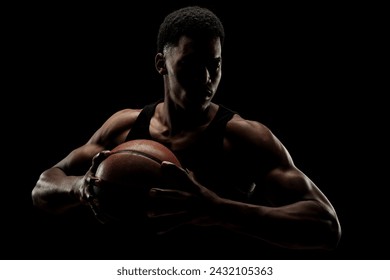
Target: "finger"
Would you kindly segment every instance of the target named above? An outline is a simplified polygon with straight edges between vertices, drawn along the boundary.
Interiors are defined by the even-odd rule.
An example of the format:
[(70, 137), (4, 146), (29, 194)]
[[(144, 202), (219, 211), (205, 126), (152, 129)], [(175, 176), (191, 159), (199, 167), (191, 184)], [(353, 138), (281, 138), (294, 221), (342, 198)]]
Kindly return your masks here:
[(98, 177), (94, 176), (91, 174), (92, 175), (88, 175), (85, 180), (86, 180), (86, 182), (88, 186), (95, 185), (95, 184), (99, 179)]
[(149, 199), (149, 210), (153, 212), (157, 215), (164, 213), (178, 213), (183, 211), (188, 212), (192, 211), (194, 207), (195, 198), (191, 193), (175, 190), (155, 189), (151, 189), (149, 192), (150, 201)]
[(172, 174), (184, 176), (182, 175), (187, 174), (187, 171), (183, 168), (171, 162), (167, 161), (162, 161), (161, 166), (161, 170), (164, 172)]
[(90, 171), (93, 173), (95, 173), (98, 167), (102, 161), (108, 157), (111, 153), (109, 150), (103, 150), (95, 155), (92, 160), (92, 165)]
[(156, 188), (152, 188), (149, 190), (149, 194), (152, 198), (173, 199), (181, 199), (181, 200), (190, 198), (193, 196), (189, 193), (184, 191), (173, 189), (166, 189)]
[(193, 192), (193, 187), (190, 186), (193, 185), (193, 184), (189, 174), (186, 170), (172, 163), (167, 161), (163, 161), (161, 164), (162, 178), (164, 183), (168, 188), (183, 189), (190, 191), (191, 189)]

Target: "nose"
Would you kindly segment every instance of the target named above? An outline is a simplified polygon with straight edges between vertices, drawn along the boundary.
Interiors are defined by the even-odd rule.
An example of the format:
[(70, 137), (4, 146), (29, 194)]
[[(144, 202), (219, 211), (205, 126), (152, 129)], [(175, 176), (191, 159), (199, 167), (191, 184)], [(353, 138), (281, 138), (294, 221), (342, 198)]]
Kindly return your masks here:
[(206, 85), (211, 83), (211, 76), (209, 71), (207, 67), (202, 67), (202, 68), (199, 74), (199, 80), (202, 84)]

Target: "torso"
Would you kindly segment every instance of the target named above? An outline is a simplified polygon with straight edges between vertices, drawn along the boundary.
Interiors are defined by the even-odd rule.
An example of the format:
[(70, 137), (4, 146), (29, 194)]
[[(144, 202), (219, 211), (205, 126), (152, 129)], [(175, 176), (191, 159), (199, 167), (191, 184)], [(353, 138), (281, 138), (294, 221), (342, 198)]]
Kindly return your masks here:
[[(158, 124), (158, 120), (156, 110), (150, 107), (145, 111), (148, 113), (141, 116), (142, 120), (135, 123), (131, 133), (128, 136), (126, 140), (134, 138), (148, 138), (162, 143), (171, 149), (179, 159), (183, 166), (192, 172), (197, 180), (223, 197), (232, 198), (243, 201), (247, 200), (253, 190), (253, 181), (247, 173), (248, 168), (245, 163), (248, 155), (237, 152), (237, 149), (232, 149), (230, 141), (226, 136), (226, 124), (240, 117), (233, 112), (226, 108), (219, 106), (215, 106), (210, 121), (190, 132), (184, 131), (172, 136), (168, 136), (164, 135), (164, 126)], [(146, 126), (145, 122), (149, 122)]]
[[(165, 134), (164, 125), (159, 125), (159, 119), (153, 107), (146, 115), (144, 110), (124, 110), (114, 117), (96, 136), (96, 141), (103, 143), (102, 147), (108, 149), (127, 140), (145, 138), (160, 142), (172, 149), (185, 168), (189, 169), (200, 183), (216, 192), (219, 196), (250, 203), (255, 199), (262, 198), (260, 186), (254, 188), (253, 167), (254, 159), (259, 157), (253, 154), (253, 150), (250, 144), (264, 138), (262, 125), (244, 120), (238, 115), (233, 112), (222, 114), (217, 112), (221, 107), (215, 106), (216, 110), (208, 122), (191, 132), (184, 132), (171, 136)], [(151, 233), (140, 231), (140, 235), (132, 228), (118, 228), (114, 227), (94, 234), (96, 239), (106, 239), (111, 236), (110, 242), (103, 242), (106, 250), (112, 250), (114, 255), (118, 253), (117, 248), (129, 246), (132, 250), (123, 250), (127, 259), (133, 256), (137, 258), (164, 258), (168, 256), (172, 258), (192, 258), (194, 254), (209, 258), (233, 258), (238, 255), (245, 255), (249, 246), (256, 251), (256, 245), (262, 256), (269, 256), (277, 252), (266, 244), (254, 243), (252, 238), (243, 236), (237, 233), (227, 231), (217, 226), (204, 228), (205, 227), (184, 226), (167, 234), (156, 236)], [(134, 250), (133, 242), (143, 245), (140, 250)], [(256, 130), (255, 140), (248, 141), (253, 135)], [(106, 143), (107, 139), (111, 138), (112, 142)], [(256, 167), (260, 166), (256, 162)]]

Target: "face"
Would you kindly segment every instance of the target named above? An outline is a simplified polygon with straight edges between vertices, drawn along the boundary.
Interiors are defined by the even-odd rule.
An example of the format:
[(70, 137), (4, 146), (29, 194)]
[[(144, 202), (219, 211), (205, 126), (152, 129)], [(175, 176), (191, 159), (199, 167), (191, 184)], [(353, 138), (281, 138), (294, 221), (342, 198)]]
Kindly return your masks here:
[(208, 107), (217, 90), (221, 77), (221, 65), (222, 61), (221, 52), (221, 44), (219, 38), (197, 40), (184, 36), (179, 41), (177, 46), (169, 47), (164, 54), (164, 59), (166, 71), (165, 79), (166, 91), (167, 97), (183, 109), (190, 110), (203, 110)]

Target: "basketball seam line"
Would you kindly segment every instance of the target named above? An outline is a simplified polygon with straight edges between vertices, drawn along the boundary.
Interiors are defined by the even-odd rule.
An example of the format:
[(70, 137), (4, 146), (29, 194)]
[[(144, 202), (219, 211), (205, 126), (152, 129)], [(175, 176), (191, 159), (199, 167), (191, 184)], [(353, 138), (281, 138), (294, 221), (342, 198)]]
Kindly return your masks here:
[(135, 150), (129, 149), (123, 149), (125, 150), (121, 150), (114, 152), (113, 153), (113, 154), (129, 152), (138, 155), (143, 156), (145, 157), (153, 160), (160, 164), (162, 163), (162, 160), (158, 159), (158, 158), (151, 155), (147, 153)]

